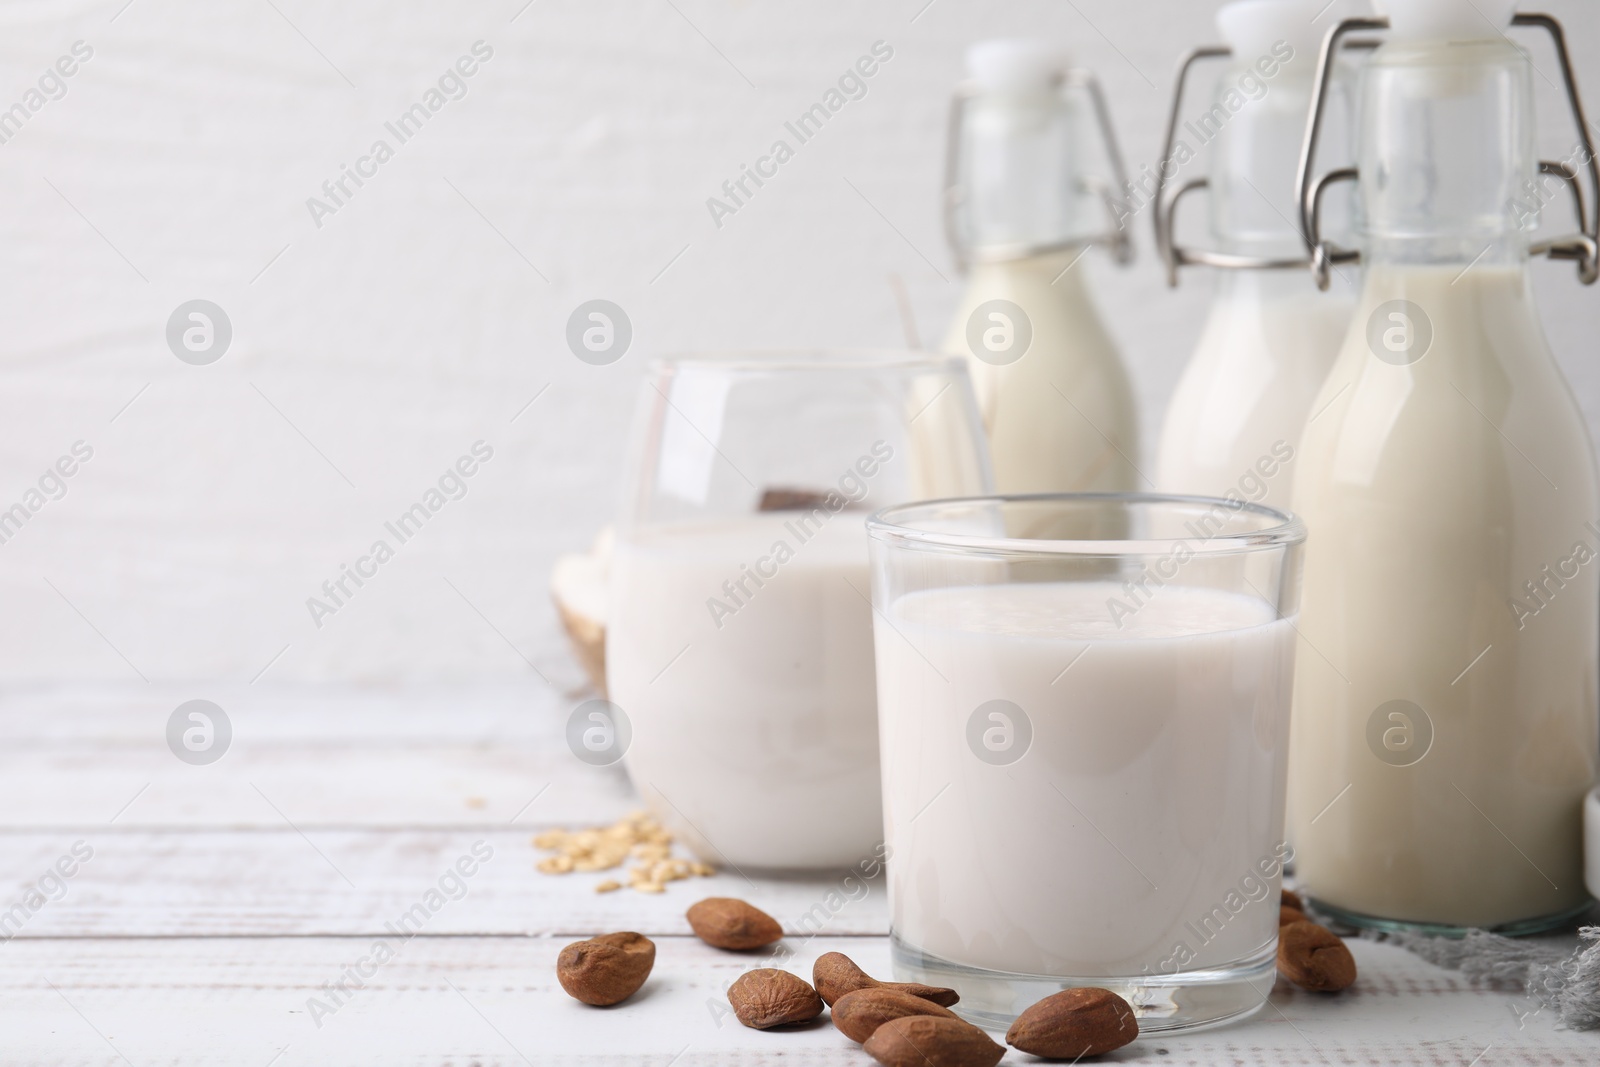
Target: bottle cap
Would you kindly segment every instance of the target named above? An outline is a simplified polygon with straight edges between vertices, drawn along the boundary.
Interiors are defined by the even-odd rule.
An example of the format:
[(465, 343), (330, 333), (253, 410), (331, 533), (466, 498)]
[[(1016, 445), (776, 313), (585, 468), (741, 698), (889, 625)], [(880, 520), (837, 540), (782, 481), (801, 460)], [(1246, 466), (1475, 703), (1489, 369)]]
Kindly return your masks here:
[(1499, 40), (1510, 26), (1518, 0), (1375, 0), (1379, 13), (1390, 17), (1392, 37), (1401, 40), (1429, 40), (1444, 41)]
[(1239, 0), (1221, 7), (1216, 16), (1217, 28), (1223, 39), (1233, 51), (1235, 59), (1250, 64), (1264, 57), (1273, 57), (1273, 47), (1285, 42), (1293, 49), (1295, 58), (1307, 60), (1299, 66), (1308, 71), (1313, 67), (1324, 35), (1339, 20), (1325, 16), (1318, 19), (1320, 5), (1308, 0)]
[(970, 76), (984, 91), (1006, 93), (1032, 93), (1050, 91), (1070, 65), (1065, 49), (1042, 41), (1022, 39), (997, 39), (976, 43), (967, 49), (966, 60)]

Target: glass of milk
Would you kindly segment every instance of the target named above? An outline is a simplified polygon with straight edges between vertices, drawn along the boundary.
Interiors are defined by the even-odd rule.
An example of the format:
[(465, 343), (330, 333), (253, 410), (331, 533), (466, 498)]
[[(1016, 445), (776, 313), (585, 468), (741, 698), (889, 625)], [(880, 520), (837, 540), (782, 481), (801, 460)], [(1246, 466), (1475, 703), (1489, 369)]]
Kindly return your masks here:
[(1023, 1009), (1059, 989), (1092, 985), (1116, 991), (1134, 1005), (1142, 1032), (1188, 1029), (1243, 1017), (1261, 1008), (1274, 983), (1280, 875), (1291, 852), (1284, 838), (1285, 777), (1303, 527), (1293, 516), (1242, 500), (1121, 494), (1072, 494), (941, 501), (890, 507), (871, 518), (879, 718), (894, 966), (898, 978), (958, 988), (960, 1013), (1002, 1030)]
[(968, 373), (959, 358), (896, 352), (802, 352), (666, 358), (652, 364), (641, 391), (627, 488), (612, 571), (607, 642), (607, 687), (612, 704), (598, 726), (573, 732), (575, 752), (590, 738), (620, 751), (634, 784), (658, 817), (708, 863), (739, 870), (844, 867), (881, 859), (882, 827), (866, 517), (876, 508), (905, 501), (991, 491), (989, 461)]

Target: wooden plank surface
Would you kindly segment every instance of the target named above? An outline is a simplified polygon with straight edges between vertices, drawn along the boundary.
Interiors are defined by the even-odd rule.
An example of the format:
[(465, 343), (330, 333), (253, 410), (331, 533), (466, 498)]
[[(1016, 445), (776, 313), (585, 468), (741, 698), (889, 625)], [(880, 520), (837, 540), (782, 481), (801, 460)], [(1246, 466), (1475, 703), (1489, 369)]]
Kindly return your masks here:
[[(746, 879), (734, 871), (670, 885), (663, 895), (593, 892), (599, 874), (540, 876), (530, 839), (540, 828), (606, 822), (637, 804), (620, 772), (583, 766), (564, 747), (561, 724), (579, 698), (529, 684), (397, 691), (245, 687), (205, 693), (160, 686), (6, 692), (0, 702), (0, 915), (37, 886), (49, 897), (0, 933), (0, 1065), (191, 1064), (256, 1067), (345, 1064), (813, 1065), (868, 1064), (868, 1058), (825, 1023), (783, 1035), (748, 1031), (727, 1016), (723, 990), (743, 968), (779, 963), (805, 975), (818, 954), (835, 948), (888, 975), (887, 915), (880, 885), (861, 895), (836, 876)], [(1514, 989), (1476, 987), (1390, 946), (1354, 944), (1363, 976), (1353, 992), (1329, 999), (1279, 985), (1268, 1008), (1251, 1021), (1212, 1032), (1134, 1044), (1113, 1058), (1124, 1063), (1268, 1065), (1397, 1064), (1415, 1067), (1501, 1063), (1592, 1064), (1600, 1054), (1600, 1036), (1563, 1032)], [(590, 1010), (565, 997), (554, 981), (554, 957), (566, 941), (610, 929), (639, 929), (659, 941), (658, 968), (641, 994), (616, 1010)], [(785, 958), (718, 953), (687, 935), (683, 908), (709, 894), (744, 896), (771, 911), (786, 925)], [(189, 767), (165, 748), (164, 721), (178, 702), (200, 694), (225, 705), (238, 728), (233, 749), (214, 766)], [(397, 952), (348, 997), (327, 991), (382, 938)], [(473, 876), (441, 886), (441, 875), (479, 848)], [(58, 886), (44, 878), (78, 847), (72, 875)]]
[[(457, 890), (452, 878), (447, 890), (464, 894), (429, 921), (429, 935), (586, 935), (600, 930), (633, 929), (653, 936), (688, 934), (684, 910), (702, 896), (742, 896), (773, 914), (791, 931), (882, 935), (889, 925), (881, 878), (872, 883), (825, 874), (747, 881), (733, 871), (671, 883), (661, 895), (624, 890), (598, 895), (592, 888), (605, 878), (627, 879), (626, 871), (548, 875), (537, 873), (529, 829), (310, 831), (304, 837), (292, 830), (232, 831), (0, 832), (0, 869), (20, 883), (34, 883), (79, 841), (94, 853), (65, 884), (65, 896), (49, 902), (13, 933), (21, 937), (114, 936), (238, 936), (373, 935), (417, 903), (476, 844), (493, 852)], [(20, 893), (9, 886), (0, 895), (0, 913)]]
[[(86, 830), (103, 826), (256, 828), (477, 826), (500, 829), (510, 824), (597, 822), (615, 819), (638, 805), (620, 766), (596, 768), (581, 762), (565, 747), (566, 716), (588, 695), (559, 693), (531, 676), (526, 682), (487, 686), (388, 688), (249, 685), (68, 687), (13, 690), (0, 697), (0, 828), (60, 827)], [(166, 746), (166, 722), (176, 706), (195, 697), (214, 701), (228, 714), (234, 735), (226, 755), (211, 765), (193, 766), (178, 760)]]
[[(642, 992), (615, 1010), (588, 1009), (562, 994), (552, 973), (561, 938), (418, 938), (408, 943), (340, 1004), (323, 989), (373, 950), (367, 938), (195, 939), (12, 942), (0, 955), (0, 998), (7, 1063), (100, 1064), (317, 1065), (590, 1065), (871, 1064), (867, 1057), (825, 1022), (797, 1031), (766, 1034), (745, 1029), (724, 1013), (723, 990), (742, 970), (771, 960), (718, 952), (691, 938), (660, 938), (656, 968)], [(1185, 1037), (1136, 1042), (1111, 1061), (1169, 1066), (1354, 1064), (1441, 1065), (1528, 1063), (1576, 1066), (1595, 1062), (1596, 1039), (1557, 1031), (1538, 1015), (1519, 1021), (1520, 999), (1509, 993), (1484, 994), (1392, 947), (1357, 944), (1363, 980), (1349, 995), (1328, 999), (1279, 986), (1268, 1008), (1244, 1024)], [(888, 966), (885, 940), (823, 938), (792, 943), (791, 968), (804, 975), (823, 951), (843, 950), (880, 973)], [(1007, 1063), (1036, 1062), (1012, 1052)]]

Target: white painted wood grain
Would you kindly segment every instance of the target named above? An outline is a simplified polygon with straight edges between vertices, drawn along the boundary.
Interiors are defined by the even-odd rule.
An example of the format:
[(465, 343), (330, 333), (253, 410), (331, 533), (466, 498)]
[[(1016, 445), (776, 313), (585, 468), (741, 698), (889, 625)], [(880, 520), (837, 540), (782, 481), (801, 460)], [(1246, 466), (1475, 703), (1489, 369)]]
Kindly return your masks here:
[[(227, 684), (63, 686), (8, 689), (0, 697), (0, 827), (103, 827), (115, 817), (117, 827), (207, 826), (252, 828), (478, 826), (503, 829), (515, 817), (521, 825), (595, 823), (614, 819), (639, 806), (620, 767), (594, 768), (574, 758), (563, 739), (567, 716), (588, 694), (564, 694), (532, 679), (504, 684), (418, 687), (330, 687)], [(197, 697), (213, 700), (230, 716), (233, 745), (217, 763), (199, 767), (180, 762), (166, 746), (166, 720), (181, 702)]]
[[(0, 918), (80, 840), (93, 849), (57, 898), (34, 910), (0, 946), (0, 1064), (136, 1064), (276, 1065), (657, 1064), (867, 1064), (866, 1057), (825, 1024), (782, 1035), (745, 1030), (723, 1014), (723, 989), (744, 968), (780, 962), (805, 975), (819, 953), (838, 948), (878, 974), (889, 974), (882, 889), (833, 907), (855, 891), (832, 876), (744, 879), (736, 872), (673, 885), (661, 896), (592, 893), (598, 875), (539, 876), (529, 838), (538, 827), (633, 806), (624, 778), (578, 765), (560, 742), (564, 700), (527, 685), (395, 691), (267, 687), (209, 692), (240, 713), (239, 747), (210, 769), (180, 764), (158, 733), (184, 686), (9, 690), (0, 701), (0, 842)], [(1587, 1065), (1600, 1053), (1600, 1036), (1562, 1033), (1513, 990), (1477, 987), (1389, 946), (1354, 943), (1362, 978), (1345, 996), (1310, 996), (1279, 984), (1268, 1009), (1249, 1022), (1215, 1032), (1131, 1045), (1115, 1061), (1200, 1067), (1377, 1063), (1425, 1067), (1504, 1062)], [(553, 979), (553, 959), (566, 940), (626, 927), (651, 934), (661, 946), (655, 975), (637, 999), (613, 1011), (588, 1010), (562, 995)], [(684, 907), (708, 893), (745, 896), (785, 922), (787, 959), (719, 953), (687, 935)], [(318, 1028), (307, 1003), (324, 992), (409, 913), (421, 931)], [(415, 908), (477, 841), (493, 847), (456, 899), (443, 900), (422, 920)], [(109, 816), (142, 773), (152, 783), (113, 824)], [(555, 785), (511, 826), (531, 786), (548, 780)]]
[[(722, 1014), (722, 990), (741, 970), (770, 960), (715, 951), (690, 938), (661, 938), (653, 977), (633, 1000), (613, 1010), (589, 1009), (564, 996), (553, 978), (561, 938), (417, 938), (407, 944), (319, 1028), (307, 1013), (307, 1001), (371, 950), (367, 939), (265, 939), (13, 942), (0, 953), (0, 1005), (4, 1005), (4, 1054), (7, 1063), (94, 1064), (195, 1064), (250, 1067), (344, 1064), (402, 1065), (625, 1064), (679, 1065), (870, 1064), (870, 1060), (825, 1022), (791, 1033), (754, 1033)], [(1398, 950), (1358, 943), (1362, 981), (1338, 998), (1304, 994), (1279, 985), (1268, 1008), (1245, 1024), (1186, 1037), (1136, 1042), (1112, 1061), (1186, 1067), (1370, 1063), (1435, 1067), (1481, 1063), (1585, 1064), (1594, 1062), (1600, 1038), (1557, 1031), (1540, 1015), (1517, 1021), (1515, 996), (1476, 990)], [(787, 965), (806, 976), (817, 954), (845, 950), (871, 971), (884, 972), (888, 953), (883, 940), (821, 940), (801, 946)], [(1012, 1052), (1007, 1063), (1037, 1062)]]
[[(688, 935), (685, 908), (705, 896), (739, 896), (776, 916), (792, 934), (886, 935), (889, 923), (881, 880), (869, 883), (839, 873), (745, 879), (733, 871), (671, 883), (662, 895), (625, 890), (599, 895), (592, 888), (605, 877), (626, 880), (626, 871), (542, 875), (533, 869), (540, 852), (530, 844), (530, 829), (332, 831), (312, 829), (303, 836), (291, 830), (105, 831), (0, 832), (0, 923), (4, 912), (77, 841), (93, 849), (93, 855), (66, 884), (66, 895), (43, 906), (13, 933), (23, 937), (375, 935), (405, 914), (446, 877), (446, 894), (460, 894), (426, 922), (428, 935), (585, 935), (605, 929), (632, 929), (651, 935)], [(467, 880), (445, 875), (477, 845), (493, 853)]]

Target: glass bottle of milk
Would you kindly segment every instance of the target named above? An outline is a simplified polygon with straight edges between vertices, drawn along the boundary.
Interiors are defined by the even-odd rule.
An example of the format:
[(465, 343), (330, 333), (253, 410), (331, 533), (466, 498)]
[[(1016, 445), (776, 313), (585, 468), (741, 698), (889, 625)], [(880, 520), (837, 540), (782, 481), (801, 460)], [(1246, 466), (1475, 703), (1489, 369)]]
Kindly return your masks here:
[[(1121, 357), (1094, 304), (1082, 259), (1094, 243), (1108, 243), (1122, 263), (1130, 259), (1126, 235), (1115, 222), (1111, 184), (1091, 176), (1084, 160), (1095, 152), (1088, 129), (1098, 125), (1117, 192), (1125, 187), (1124, 171), (1099, 86), (1088, 73), (1070, 68), (1059, 50), (1039, 42), (1002, 40), (975, 44), (966, 55), (971, 78), (954, 100), (947, 170), (947, 227), (955, 254), (970, 276), (943, 350), (967, 356), (990, 444), (997, 489), (1003, 493), (1135, 489), (1137, 476), (1138, 429), (1134, 397)], [(1108, 215), (1112, 216), (1111, 236), (1099, 237)]]
[[(1347, 21), (1341, 30), (1391, 29), (1362, 74), (1357, 176), (1365, 228), (1360, 253), (1336, 249), (1320, 240), (1317, 198), (1332, 176), (1314, 181), (1315, 123), (1301, 177), (1307, 238), (1320, 277), (1337, 261), (1363, 260), (1363, 289), (1354, 321), (1303, 437), (1293, 503), (1309, 527), (1291, 744), (1290, 821), (1300, 879), (1318, 905), (1356, 923), (1387, 928), (1539, 930), (1587, 907), (1581, 856), (1581, 802), (1597, 776), (1600, 625), (1600, 490), (1590, 434), (1542, 330), (1529, 275), (1530, 250), (1578, 261), (1585, 282), (1595, 277), (1595, 233), (1531, 246), (1540, 206), (1565, 216), (1570, 185), (1586, 227), (1592, 214), (1581, 189), (1600, 182), (1569, 64), (1563, 62), (1581, 139), (1563, 179), (1536, 155), (1533, 69), (1528, 55), (1507, 37), (1513, 3), (1501, 0), (1386, 0), (1386, 21)], [(1516, 25), (1548, 28), (1564, 54), (1560, 27), (1546, 16), (1518, 16)]]
[[(1354, 303), (1347, 295), (1321, 296), (1307, 275), (1304, 242), (1296, 227), (1295, 176), (1324, 23), (1313, 22), (1320, 4), (1306, 0), (1242, 0), (1220, 9), (1216, 20), (1226, 45), (1197, 49), (1181, 65), (1159, 180), (1163, 187), (1190, 153), (1210, 149), (1210, 177), (1193, 180), (1157, 199), (1156, 237), (1174, 287), (1181, 265), (1217, 267), (1215, 298), (1197, 347), (1170, 402), (1162, 432), (1156, 479), (1165, 492), (1242, 498), (1287, 509), (1300, 433), (1340, 345)], [(1177, 199), (1187, 192), (1208, 187), (1213, 252), (1178, 247), (1173, 228)], [(1184, 79), (1198, 60), (1228, 58), (1208, 109), (1186, 117), (1182, 110)]]

